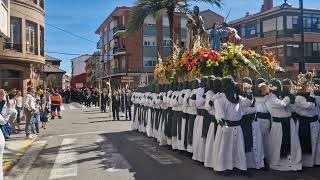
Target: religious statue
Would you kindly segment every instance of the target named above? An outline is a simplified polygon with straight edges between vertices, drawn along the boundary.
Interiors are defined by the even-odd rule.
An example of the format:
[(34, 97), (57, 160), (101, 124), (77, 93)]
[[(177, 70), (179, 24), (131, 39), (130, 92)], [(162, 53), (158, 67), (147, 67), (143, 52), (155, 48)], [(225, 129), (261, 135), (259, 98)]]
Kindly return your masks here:
[(224, 38), (228, 37), (228, 32), (229, 34), (228, 30), (222, 29), (219, 25), (218, 23), (214, 23), (211, 32), (210, 30), (211, 45), (211, 49), (215, 50), (216, 51), (220, 51), (221, 47), (221, 46), (222, 41), (221, 43), (222, 38)]
[(208, 46), (209, 43), (208, 42), (209, 40), (208, 35), (204, 27), (204, 21), (202, 17), (201, 15), (200, 17), (200, 11), (198, 6), (195, 6), (192, 14), (187, 14), (188, 19), (187, 24), (188, 31), (187, 44), (187, 48), (192, 50), (195, 38), (199, 37), (200, 35), (200, 40), (203, 44), (204, 46)]

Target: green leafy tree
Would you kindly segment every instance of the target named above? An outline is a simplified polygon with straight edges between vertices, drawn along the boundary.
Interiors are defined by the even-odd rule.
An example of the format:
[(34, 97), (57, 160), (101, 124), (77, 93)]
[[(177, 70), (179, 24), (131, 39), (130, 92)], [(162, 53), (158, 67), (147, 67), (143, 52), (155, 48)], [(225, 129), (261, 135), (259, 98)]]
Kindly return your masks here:
[[(167, 14), (169, 22), (170, 38), (171, 40), (175, 40), (174, 23), (174, 15), (175, 11), (179, 11), (183, 13), (185, 13), (189, 12), (188, 6), (191, 1), (196, 2), (204, 2), (209, 4), (218, 6), (220, 8), (222, 4), (222, 0), (136, 0), (134, 5), (132, 9), (132, 15), (128, 23), (128, 32), (131, 33), (136, 31), (140, 29), (142, 26), (146, 17), (150, 15), (151, 15), (156, 18), (157, 18)], [(173, 48), (173, 46), (171, 42), (171, 51)]]

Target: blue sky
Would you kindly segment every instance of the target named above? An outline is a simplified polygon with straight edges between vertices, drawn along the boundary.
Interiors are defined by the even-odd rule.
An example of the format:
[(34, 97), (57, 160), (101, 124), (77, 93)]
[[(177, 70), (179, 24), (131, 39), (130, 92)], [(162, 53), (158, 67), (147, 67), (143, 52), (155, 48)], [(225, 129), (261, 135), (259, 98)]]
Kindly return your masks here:
[[(117, 6), (132, 6), (134, 1), (135, 0), (75, 0), (46, 0), (46, 22), (90, 40), (97, 42), (99, 38), (94, 32), (103, 21), (112, 11)], [(96, 49), (96, 44), (82, 39), (77, 38), (46, 25), (45, 44), (46, 42), (46, 51), (53, 52), (63, 52), (75, 54), (92, 54)], [(210, 9), (225, 17), (231, 8), (231, 12), (228, 21), (244, 16), (246, 12), (254, 13), (260, 10), (263, 0), (223, 0), (224, 4), (222, 9), (205, 4), (200, 4), (201, 10)], [(70, 74), (71, 70), (71, 65), (70, 60), (76, 56), (54, 54), (46, 53), (48, 55), (63, 59), (61, 68), (65, 70)], [(320, 8), (319, 0), (304, 0), (305, 7), (310, 8)], [(288, 0), (288, 2), (298, 7), (299, 0)], [(283, 3), (283, 0), (274, 0), (274, 6), (279, 5)]]

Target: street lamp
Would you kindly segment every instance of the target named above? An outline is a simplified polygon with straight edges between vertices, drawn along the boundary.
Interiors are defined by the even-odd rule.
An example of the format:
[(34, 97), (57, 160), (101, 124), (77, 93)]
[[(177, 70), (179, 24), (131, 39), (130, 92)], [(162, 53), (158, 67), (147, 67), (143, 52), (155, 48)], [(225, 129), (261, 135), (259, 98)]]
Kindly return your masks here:
[(300, 49), (301, 51), (301, 60), (299, 62), (299, 72), (300, 72), (304, 73), (305, 71), (305, 53), (304, 49), (305, 45), (304, 30), (304, 9), (303, 0), (299, 0), (300, 14), (300, 25), (301, 41)]

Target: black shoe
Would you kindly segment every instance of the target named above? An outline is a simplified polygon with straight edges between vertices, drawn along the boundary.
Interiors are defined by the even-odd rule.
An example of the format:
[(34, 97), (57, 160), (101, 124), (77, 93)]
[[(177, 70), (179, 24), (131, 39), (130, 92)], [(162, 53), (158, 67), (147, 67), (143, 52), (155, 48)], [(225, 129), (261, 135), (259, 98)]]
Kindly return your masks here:
[(56, 117), (54, 116), (52, 116), (51, 119), (52, 120)]
[(62, 119), (62, 116), (58, 116), (59, 119)]

